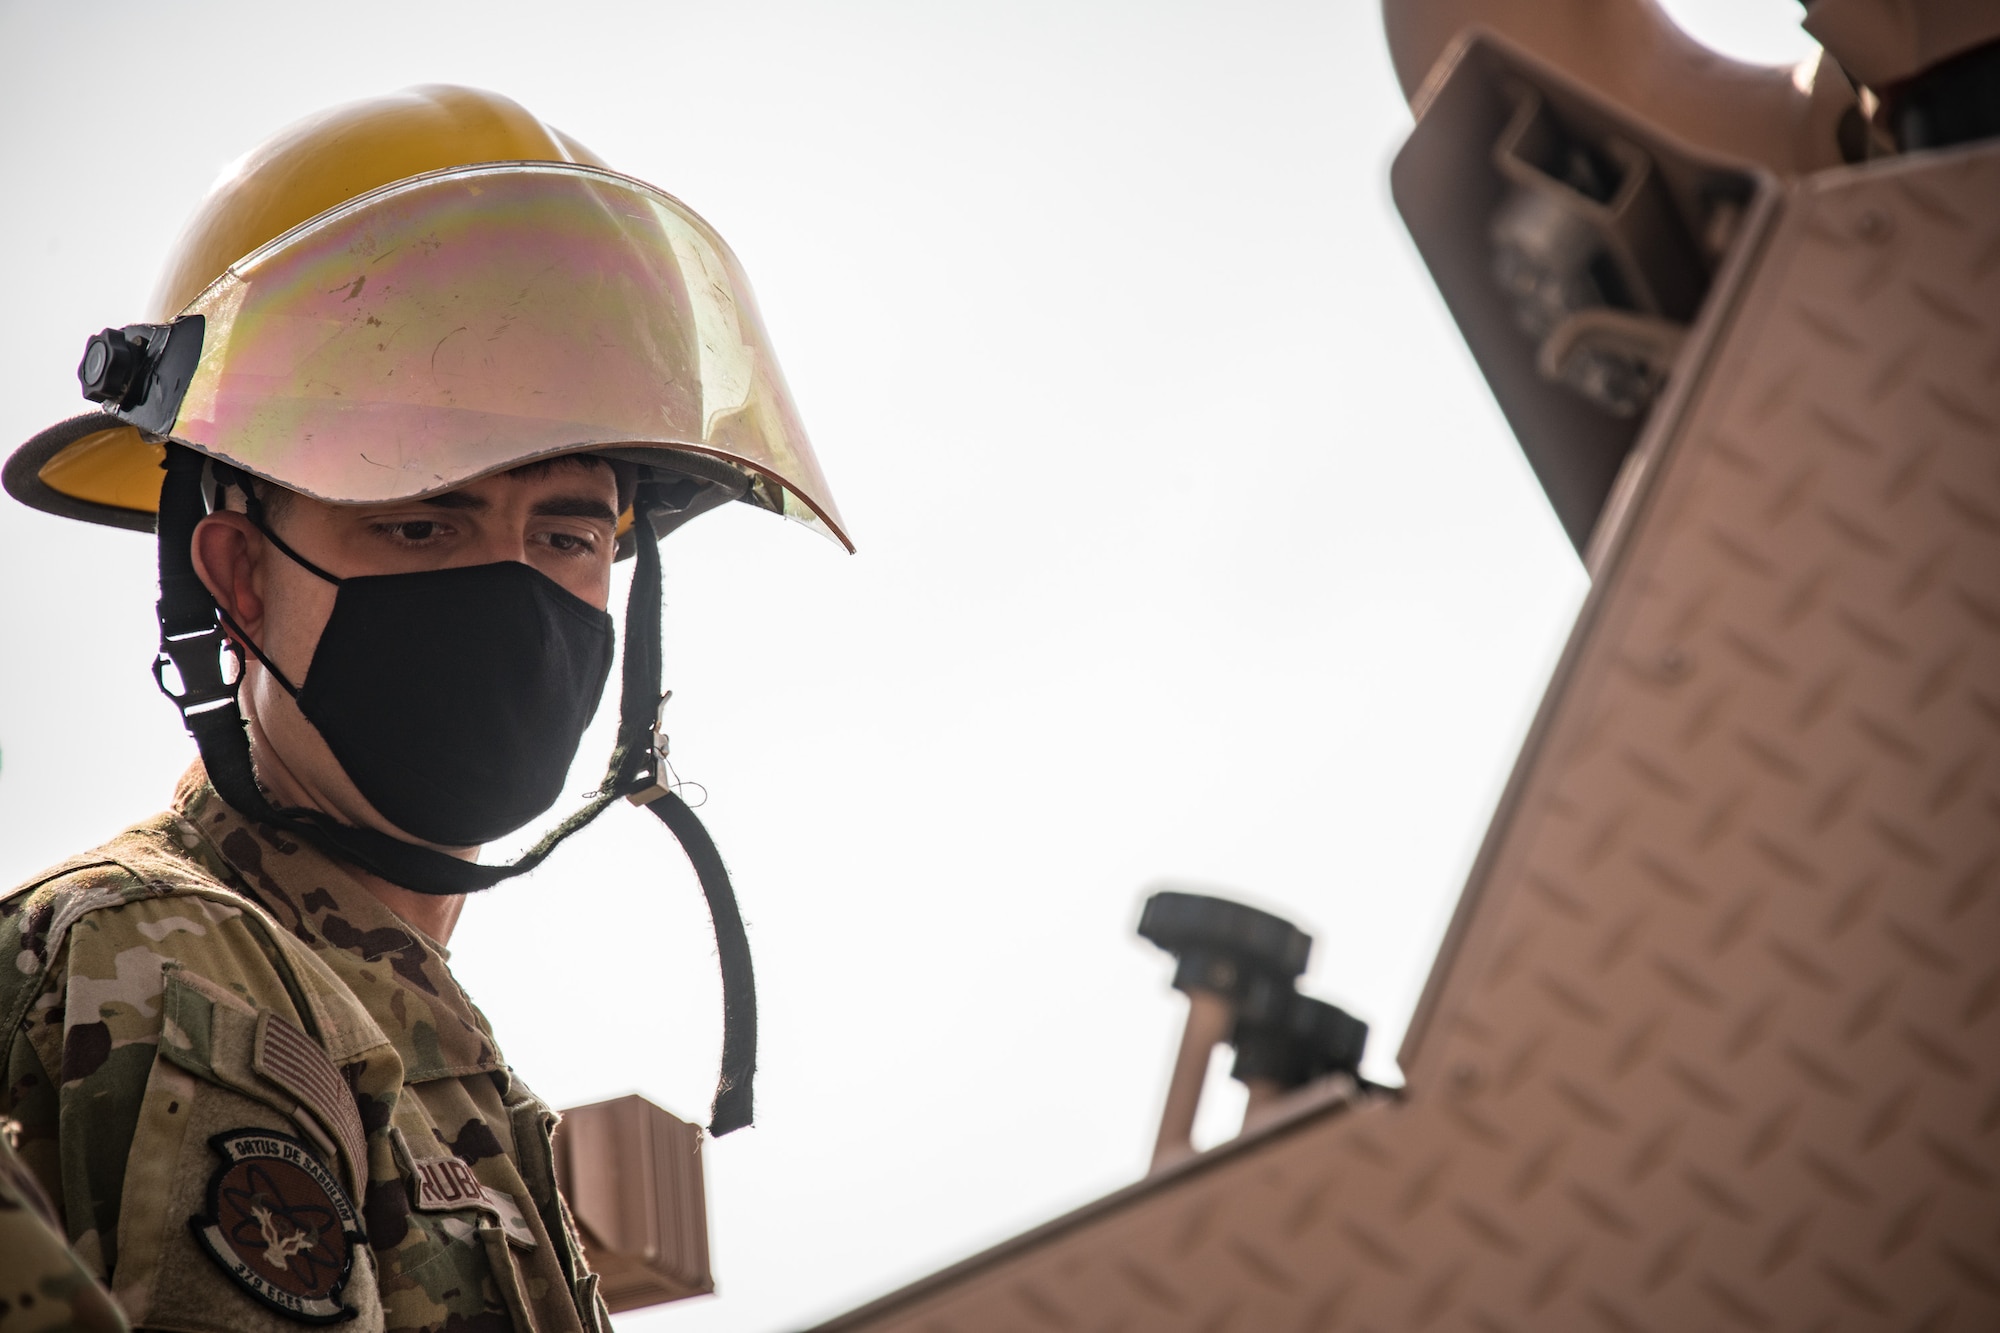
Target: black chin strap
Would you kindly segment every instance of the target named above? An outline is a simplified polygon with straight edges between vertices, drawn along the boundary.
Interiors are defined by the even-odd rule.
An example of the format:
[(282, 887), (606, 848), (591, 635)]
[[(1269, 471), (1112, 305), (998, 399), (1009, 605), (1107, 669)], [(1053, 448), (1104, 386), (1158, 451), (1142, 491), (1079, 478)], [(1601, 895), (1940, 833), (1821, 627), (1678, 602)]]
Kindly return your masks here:
[(753, 1123), (753, 1080), (756, 1068), (757, 1008), (754, 972), (745, 929), (723, 862), (712, 840), (692, 809), (670, 790), (645, 804), (673, 832), (697, 873), (710, 910), (722, 981), (724, 1024), (720, 1078), (711, 1110), (710, 1133), (719, 1136)]
[[(243, 663), (242, 649), (218, 624), (218, 608), (193, 568), (193, 531), (207, 511), (202, 494), (203, 458), (192, 450), (169, 443), (158, 519), (161, 647), (153, 671), (163, 693), (178, 706), (217, 793), (228, 805), (254, 820), (279, 827), (400, 886), (434, 896), (480, 891), (535, 868), (564, 840), (587, 825), (616, 799), (636, 797), (674, 833), (695, 869), (709, 906), (718, 945), (724, 1008), (722, 1070), (708, 1128), (717, 1137), (751, 1123), (756, 1049), (756, 987), (746, 935), (727, 871), (710, 837), (692, 810), (666, 786), (654, 736), (661, 695), (661, 565), (650, 514), (664, 502), (656, 482), (642, 481), (633, 504), (636, 568), (625, 617), (619, 731), (603, 783), (590, 799), (510, 865), (491, 866), (470, 862), (372, 830), (341, 823), (316, 810), (274, 807), (256, 781), (248, 736), (237, 698)], [(164, 671), (170, 663), (180, 677), (181, 693), (169, 688)], [(225, 680), (222, 664), (225, 652), (236, 660), (235, 679)]]

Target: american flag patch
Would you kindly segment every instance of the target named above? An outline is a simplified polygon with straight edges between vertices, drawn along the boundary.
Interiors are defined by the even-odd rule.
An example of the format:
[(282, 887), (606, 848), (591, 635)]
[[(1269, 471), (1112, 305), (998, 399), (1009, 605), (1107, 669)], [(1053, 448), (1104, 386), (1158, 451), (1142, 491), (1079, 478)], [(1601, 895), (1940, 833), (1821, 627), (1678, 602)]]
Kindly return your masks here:
[(251, 1061), (256, 1072), (293, 1096), (316, 1117), (347, 1157), (357, 1190), (363, 1188), (368, 1177), (366, 1138), (353, 1093), (334, 1064), (319, 1046), (296, 1027), (274, 1013), (266, 1011), (260, 1017)]

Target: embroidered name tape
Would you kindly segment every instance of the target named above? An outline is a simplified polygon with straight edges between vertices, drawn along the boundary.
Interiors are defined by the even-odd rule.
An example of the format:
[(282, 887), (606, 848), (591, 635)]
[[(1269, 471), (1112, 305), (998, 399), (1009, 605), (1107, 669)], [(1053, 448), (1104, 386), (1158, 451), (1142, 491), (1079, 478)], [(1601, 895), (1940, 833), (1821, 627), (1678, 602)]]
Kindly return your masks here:
[(523, 1249), (535, 1249), (537, 1240), (514, 1196), (478, 1182), (471, 1165), (458, 1158), (413, 1160), (411, 1164), (415, 1187), (414, 1207), (420, 1211), (443, 1212), (476, 1209), (487, 1213), (500, 1223), (510, 1242)]
[(209, 1141), (222, 1160), (209, 1183), (206, 1214), (188, 1219), (198, 1241), (225, 1274), (258, 1301), (297, 1321), (330, 1324), (355, 1317), (356, 1309), (338, 1300), (351, 1274), (356, 1246), (364, 1242), (354, 1209), (333, 1172), (300, 1139), (248, 1127), (216, 1135)]

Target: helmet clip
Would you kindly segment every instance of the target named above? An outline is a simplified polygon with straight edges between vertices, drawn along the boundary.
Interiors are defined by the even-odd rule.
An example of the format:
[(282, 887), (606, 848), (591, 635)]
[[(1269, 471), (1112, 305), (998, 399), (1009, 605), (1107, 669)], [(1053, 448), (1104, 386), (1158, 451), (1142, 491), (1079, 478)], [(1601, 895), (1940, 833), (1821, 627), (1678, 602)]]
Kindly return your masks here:
[(670, 688), (662, 694), (656, 708), (649, 758), (652, 780), (647, 787), (633, 793), (627, 798), (632, 804), (644, 806), (668, 793), (671, 788), (666, 784), (671, 771), (668, 761), (670, 739), (665, 729), (665, 709), (674, 692)]
[[(152, 669), (160, 692), (173, 702), (184, 718), (235, 700), (245, 664), (243, 648), (218, 625), (192, 634), (163, 638)], [(170, 666), (177, 674), (181, 687), (179, 694), (167, 683), (166, 671)], [(235, 660), (235, 670), (226, 677), (222, 664), (225, 652)]]

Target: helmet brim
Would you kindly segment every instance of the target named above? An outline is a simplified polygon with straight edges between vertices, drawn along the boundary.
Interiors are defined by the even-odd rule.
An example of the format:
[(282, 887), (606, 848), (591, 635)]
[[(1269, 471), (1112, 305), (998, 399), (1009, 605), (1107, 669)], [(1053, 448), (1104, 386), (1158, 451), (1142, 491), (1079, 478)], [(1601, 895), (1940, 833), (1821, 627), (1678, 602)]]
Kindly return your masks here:
[(161, 448), (147, 443), (137, 429), (104, 412), (90, 412), (53, 424), (30, 438), (9, 456), (0, 472), (0, 483), (12, 498), (46, 514), (150, 534), (154, 530), (159, 480), (153, 482), (151, 500), (142, 507), (111, 502), (112, 498), (137, 501), (129, 468), (123, 469), (104, 499), (90, 498), (87, 490), (57, 488), (43, 475), (53, 467), (87, 468), (87, 457), (104, 449), (129, 458), (151, 450), (156, 467)]

